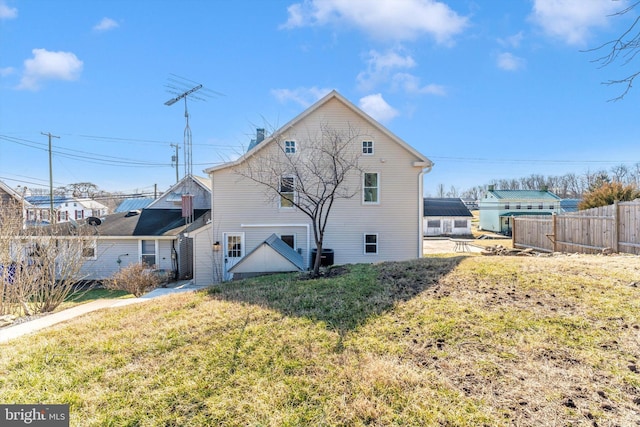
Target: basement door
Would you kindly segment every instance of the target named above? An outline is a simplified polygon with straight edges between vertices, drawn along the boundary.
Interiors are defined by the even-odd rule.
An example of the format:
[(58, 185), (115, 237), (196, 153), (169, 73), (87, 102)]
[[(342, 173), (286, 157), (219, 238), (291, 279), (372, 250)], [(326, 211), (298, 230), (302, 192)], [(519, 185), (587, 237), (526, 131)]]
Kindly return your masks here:
[(224, 233), (224, 275), (223, 280), (227, 281), (232, 279), (233, 274), (228, 271), (244, 257), (244, 233)]

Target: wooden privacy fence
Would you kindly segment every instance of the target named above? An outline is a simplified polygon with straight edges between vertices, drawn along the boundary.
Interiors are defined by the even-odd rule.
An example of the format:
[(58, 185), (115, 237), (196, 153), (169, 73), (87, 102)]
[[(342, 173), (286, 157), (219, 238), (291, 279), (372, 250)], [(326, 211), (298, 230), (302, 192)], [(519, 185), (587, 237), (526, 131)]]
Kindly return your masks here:
[(559, 252), (599, 253), (606, 249), (616, 252), (640, 254), (640, 199), (632, 202), (619, 202), (610, 205), (567, 214), (554, 214), (550, 216), (529, 216), (513, 217), (512, 239), (515, 248), (530, 248), (542, 251)]

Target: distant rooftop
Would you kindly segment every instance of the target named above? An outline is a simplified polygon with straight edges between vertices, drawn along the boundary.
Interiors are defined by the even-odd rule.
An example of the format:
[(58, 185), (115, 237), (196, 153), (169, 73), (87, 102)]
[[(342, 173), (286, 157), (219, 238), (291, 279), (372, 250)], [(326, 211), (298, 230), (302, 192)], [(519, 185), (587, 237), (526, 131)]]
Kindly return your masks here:
[(460, 198), (424, 198), (424, 216), (453, 217), (471, 217), (473, 216), (467, 207)]
[(156, 199), (152, 198), (140, 197), (138, 198), (133, 198), (127, 199), (120, 203), (120, 204), (113, 213), (127, 212), (136, 210), (140, 210), (145, 208)]

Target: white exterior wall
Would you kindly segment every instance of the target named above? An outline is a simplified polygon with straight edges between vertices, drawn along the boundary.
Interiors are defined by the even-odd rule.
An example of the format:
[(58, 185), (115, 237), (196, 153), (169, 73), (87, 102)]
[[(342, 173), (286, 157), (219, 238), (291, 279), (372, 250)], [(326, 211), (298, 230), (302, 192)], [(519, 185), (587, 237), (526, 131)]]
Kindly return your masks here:
[(212, 226), (210, 224), (188, 234), (193, 238), (193, 283), (197, 286), (207, 286), (219, 281), (219, 275), (220, 265), (214, 263), (213, 239)]
[[(374, 155), (363, 155), (360, 159), (360, 166), (367, 172), (379, 172), (379, 205), (365, 205), (362, 201), (361, 183), (362, 175), (355, 171), (350, 178), (348, 185), (359, 190), (354, 198), (337, 200), (332, 208), (324, 238), (324, 249), (334, 249), (334, 260), (336, 264), (363, 263), (393, 260), (405, 260), (419, 257), (421, 252), (420, 238), (422, 197), (420, 196), (422, 167), (412, 163), (424, 160), (417, 157), (334, 98), (281, 135), (285, 139), (297, 140), (299, 154), (303, 154), (306, 135), (320, 132), (321, 124), (328, 124), (333, 128), (346, 130), (349, 125), (358, 130), (362, 137), (354, 141), (360, 151), (363, 140), (374, 140)], [(279, 209), (277, 200), (268, 200), (267, 189), (237, 174), (233, 167), (212, 171), (212, 217), (214, 229), (214, 241), (223, 241), (223, 232), (243, 232), (245, 237), (245, 255), (266, 239), (271, 233), (282, 234), (296, 233), (297, 239), (296, 246), (302, 249), (305, 265), (309, 265), (309, 248), (315, 248), (312, 229), (308, 241), (306, 228), (301, 224), (311, 224), (311, 220), (304, 214), (294, 209)], [(364, 234), (378, 234), (378, 254), (364, 254)], [(271, 223), (273, 227), (263, 227)]]
[[(155, 240), (151, 237), (144, 239), (98, 239), (96, 243), (96, 259), (86, 260), (83, 265), (81, 271), (84, 280), (103, 280), (111, 277), (120, 269), (132, 264), (141, 262), (140, 247), (141, 240)], [(156, 258), (157, 268), (169, 271), (173, 271), (171, 255), (172, 240), (158, 240)], [(121, 262), (117, 263), (119, 257)]]
[[(468, 235), (472, 234), (471, 227), (471, 217), (452, 217), (449, 216), (445, 217), (424, 217), (423, 222), (424, 236), (439, 236), (444, 234), (449, 235)], [(427, 227), (429, 220), (440, 220), (440, 227)], [(461, 228), (455, 226), (455, 221), (465, 221), (466, 226)], [(450, 232), (445, 225), (445, 221), (450, 222)]]

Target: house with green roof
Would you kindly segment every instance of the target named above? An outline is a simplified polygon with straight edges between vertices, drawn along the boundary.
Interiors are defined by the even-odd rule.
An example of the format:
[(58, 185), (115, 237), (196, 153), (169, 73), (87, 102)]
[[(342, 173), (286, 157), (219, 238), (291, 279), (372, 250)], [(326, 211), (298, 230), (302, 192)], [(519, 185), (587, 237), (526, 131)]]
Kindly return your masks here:
[(489, 231), (510, 235), (512, 228), (512, 218), (516, 216), (537, 215), (549, 215), (560, 212), (560, 204), (561, 198), (546, 189), (538, 190), (496, 190), (490, 185), (488, 190), (478, 204), (479, 210), (479, 226), (480, 230)]

